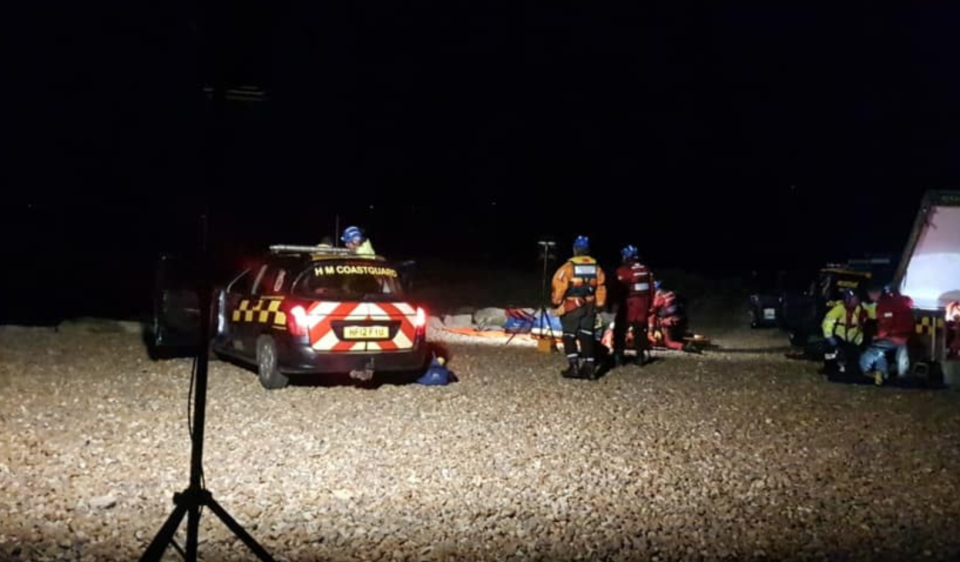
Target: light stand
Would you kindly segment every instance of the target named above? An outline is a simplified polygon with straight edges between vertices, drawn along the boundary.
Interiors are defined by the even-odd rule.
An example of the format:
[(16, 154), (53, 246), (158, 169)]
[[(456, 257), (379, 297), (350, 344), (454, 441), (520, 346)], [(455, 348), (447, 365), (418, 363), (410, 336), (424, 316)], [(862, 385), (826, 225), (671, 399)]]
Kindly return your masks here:
[[(209, 201), (203, 201), (204, 210), (201, 214), (200, 247), (198, 281), (199, 338), (195, 366), (196, 391), (191, 432), (192, 443), (189, 486), (184, 492), (174, 494), (175, 508), (140, 558), (141, 562), (160, 561), (168, 546), (173, 546), (187, 562), (197, 562), (201, 508), (208, 507), (262, 562), (275, 562), (269, 553), (218, 503), (204, 486), (202, 464), (208, 373), (212, 294), (212, 284), (209, 271), (208, 232)], [(222, 183), (222, 176), (226, 94), (225, 65), (226, 50), (219, 32), (217, 14), (211, 13), (208, 18), (211, 25), (210, 39), (214, 57), (214, 72), (208, 182), (211, 194), (217, 194)], [(185, 515), (187, 518), (187, 540), (185, 550), (173, 539)], [(223, 8), (218, 0), (212, 0), (207, 8)]]
[[(548, 264), (550, 257), (550, 248), (555, 247), (557, 243), (545, 240), (537, 242), (543, 248), (543, 267), (541, 281), (539, 310), (540, 317), (539, 326), (540, 332), (538, 336), (541, 340), (546, 339), (544, 332), (544, 323), (550, 324), (547, 319), (548, 309), (546, 305), (547, 300), (546, 293), (546, 287), (548, 271)], [(551, 324), (550, 326), (550, 351), (557, 351), (555, 342), (556, 336)], [(509, 345), (519, 332), (514, 332), (507, 340), (505, 345)], [(535, 327), (531, 324), (531, 330)]]
[[(270, 555), (213, 497), (203, 485), (202, 463), (208, 372), (212, 289), (207, 270), (206, 224), (207, 218), (204, 214), (201, 218), (203, 239), (201, 243), (199, 297), (200, 335), (196, 361), (196, 394), (193, 412), (194, 423), (191, 434), (192, 444), (189, 487), (182, 492), (174, 494), (175, 508), (140, 558), (141, 562), (153, 561), (159, 562), (168, 546), (173, 546), (187, 562), (196, 562), (198, 553), (199, 525), (202, 507), (208, 507), (226, 526), (240, 540), (263, 562), (275, 562)], [(184, 517), (188, 516), (186, 549), (181, 548), (174, 540), (174, 536)]]
[(550, 256), (550, 249), (556, 247), (556, 242), (548, 240), (539, 240), (538, 245), (542, 248), (543, 256), (543, 265), (541, 281), (540, 302), (539, 312), (540, 316), (540, 337), (545, 339), (544, 328), (544, 324), (549, 325), (550, 331), (550, 351), (556, 351), (556, 346), (555, 344), (556, 336), (553, 328), (547, 317), (548, 312), (547, 305), (547, 293), (548, 263)]

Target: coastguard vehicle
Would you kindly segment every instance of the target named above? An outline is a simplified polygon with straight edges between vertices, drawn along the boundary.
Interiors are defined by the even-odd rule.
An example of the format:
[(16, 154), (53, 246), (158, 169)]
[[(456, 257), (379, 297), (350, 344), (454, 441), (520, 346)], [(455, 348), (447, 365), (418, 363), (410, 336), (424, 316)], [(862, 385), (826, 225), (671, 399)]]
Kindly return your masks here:
[[(255, 368), (262, 386), (268, 389), (284, 388), (292, 376), (314, 377), (344, 372), (357, 380), (369, 380), (379, 372), (416, 372), (425, 369), (429, 360), (426, 339), (426, 312), (408, 300), (401, 280), (400, 267), (379, 256), (358, 255), (351, 250), (318, 246), (270, 246), (270, 252), (253, 261), (215, 294), (213, 325), (215, 329), (212, 349), (217, 355)], [(161, 332), (172, 333), (170, 326), (160, 325)]]

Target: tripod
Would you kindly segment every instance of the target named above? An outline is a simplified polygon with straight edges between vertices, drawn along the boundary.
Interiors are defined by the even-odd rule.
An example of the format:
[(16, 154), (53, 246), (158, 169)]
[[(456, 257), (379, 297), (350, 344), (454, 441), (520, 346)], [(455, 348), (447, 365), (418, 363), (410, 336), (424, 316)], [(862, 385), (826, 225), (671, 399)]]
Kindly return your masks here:
[[(168, 546), (172, 546), (188, 562), (197, 562), (198, 539), (201, 511), (203, 507), (209, 508), (225, 525), (240, 540), (263, 562), (275, 562), (269, 553), (218, 503), (204, 486), (202, 463), (206, 401), (208, 381), (209, 344), (211, 340), (210, 328), (212, 312), (212, 284), (208, 265), (209, 257), (207, 245), (209, 202), (204, 200), (200, 221), (200, 243), (198, 297), (199, 323), (199, 335), (195, 365), (196, 393), (192, 417), (194, 422), (191, 432), (192, 443), (189, 486), (182, 492), (174, 494), (175, 508), (140, 558), (141, 562), (159, 562)], [(210, 153), (208, 162), (209, 184), (214, 194), (223, 183), (222, 178), (226, 91), (224, 65), (226, 50), (220, 35), (222, 31), (215, 17), (210, 14), (211, 44), (215, 58), (211, 123)], [(187, 519), (187, 537), (185, 550), (173, 539), (185, 515)], [(224, 6), (220, 0), (212, 0), (207, 7), (211, 11)]]
[[(191, 431), (192, 448), (189, 487), (182, 492), (174, 494), (175, 508), (140, 558), (141, 562), (159, 562), (168, 546), (172, 546), (188, 562), (197, 561), (199, 525), (202, 507), (208, 507), (225, 525), (240, 540), (263, 562), (275, 562), (270, 555), (213, 497), (203, 484), (202, 460), (208, 373), (212, 289), (207, 272), (202, 270), (199, 292), (200, 335), (195, 365), (196, 385), (196, 395), (193, 412), (194, 426)], [(185, 515), (188, 516), (186, 546), (185, 551), (173, 538)], [(205, 270), (206, 258), (206, 217), (202, 216), (201, 268)]]
[(546, 323), (550, 329), (549, 341), (551, 351), (556, 351), (556, 336), (552, 324), (548, 321), (547, 296), (548, 263), (550, 256), (550, 249), (556, 246), (555, 241), (546, 240), (542, 240), (537, 243), (541, 246), (543, 253), (543, 265), (540, 292), (540, 305), (538, 310), (540, 321), (540, 332), (539, 337), (542, 339), (547, 338), (544, 332), (544, 324)]
[[(547, 319), (548, 311), (546, 296), (546, 286), (550, 253), (550, 248), (555, 247), (556, 242), (544, 240), (537, 243), (543, 248), (543, 266), (540, 291), (540, 300), (539, 307), (535, 314), (539, 314), (539, 336), (541, 340), (546, 340), (544, 325), (547, 324), (550, 330), (550, 351), (556, 351), (554, 329)], [(509, 344), (519, 332), (513, 332), (504, 345), (509, 345)], [(531, 323), (530, 330), (537, 326)], [(533, 317), (535, 322), (536, 316)]]

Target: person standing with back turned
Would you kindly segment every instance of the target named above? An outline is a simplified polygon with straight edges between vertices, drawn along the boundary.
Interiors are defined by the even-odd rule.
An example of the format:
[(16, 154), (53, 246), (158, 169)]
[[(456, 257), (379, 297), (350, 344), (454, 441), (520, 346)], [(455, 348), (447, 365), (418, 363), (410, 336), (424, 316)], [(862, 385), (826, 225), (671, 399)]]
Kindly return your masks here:
[(565, 378), (585, 378), (594, 380), (598, 377), (595, 362), (595, 337), (597, 310), (605, 305), (606, 299), (605, 274), (595, 259), (589, 255), (590, 250), (588, 237), (578, 235), (573, 245), (573, 257), (563, 264), (553, 275), (551, 300), (561, 317), (563, 345), (568, 362), (568, 368), (561, 373)]
[(617, 280), (620, 284), (622, 297), (618, 307), (614, 333), (614, 359), (616, 367), (625, 363), (624, 353), (628, 331), (633, 330), (633, 340), (637, 353), (637, 364), (643, 366), (645, 359), (645, 354), (649, 346), (647, 331), (649, 313), (654, 301), (655, 294), (654, 281), (651, 273), (646, 266), (642, 264), (639, 258), (637, 248), (629, 244), (621, 251), (622, 265), (616, 271)]

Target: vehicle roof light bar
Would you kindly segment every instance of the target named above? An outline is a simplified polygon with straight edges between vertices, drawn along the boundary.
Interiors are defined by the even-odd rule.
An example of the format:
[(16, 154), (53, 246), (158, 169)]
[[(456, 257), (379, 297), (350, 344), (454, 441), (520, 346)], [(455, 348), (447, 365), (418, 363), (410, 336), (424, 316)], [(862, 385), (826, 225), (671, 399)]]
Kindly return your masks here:
[(347, 248), (337, 248), (317, 246), (295, 245), (272, 245), (268, 247), (272, 253), (309, 254), (342, 255), (352, 256), (357, 255), (357, 251)]

